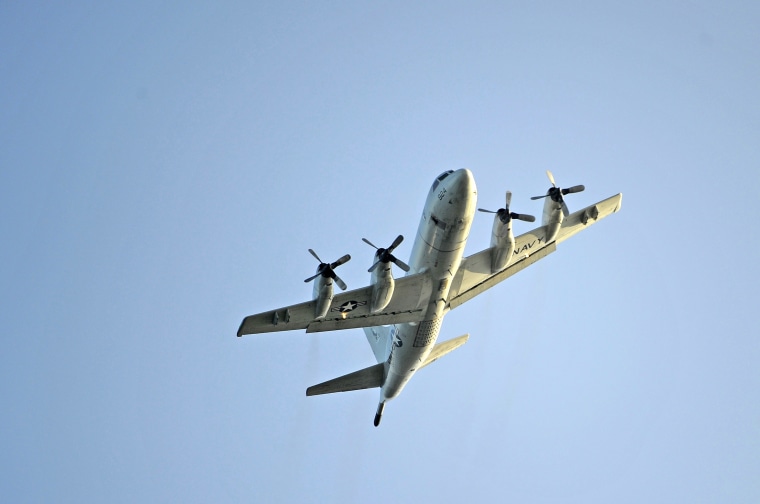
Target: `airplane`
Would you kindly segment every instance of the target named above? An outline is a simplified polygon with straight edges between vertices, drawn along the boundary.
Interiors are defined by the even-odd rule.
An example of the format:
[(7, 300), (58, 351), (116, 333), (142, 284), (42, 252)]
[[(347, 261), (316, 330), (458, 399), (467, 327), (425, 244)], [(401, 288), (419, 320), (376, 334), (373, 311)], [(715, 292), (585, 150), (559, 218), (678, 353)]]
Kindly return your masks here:
[[(387, 402), (397, 397), (416, 372), (464, 344), (470, 338), (468, 334), (437, 343), (443, 318), (452, 310), (555, 251), (558, 244), (621, 208), (622, 192), (573, 213), (569, 212), (563, 196), (583, 191), (586, 187), (579, 185), (563, 189), (557, 186), (551, 172), (546, 170), (551, 184), (546, 194), (531, 199), (545, 199), (541, 226), (515, 237), (512, 228), (513, 220), (534, 222), (533, 216), (510, 211), (511, 193), (506, 193), (506, 206), (496, 211), (477, 209), (494, 214), (490, 247), (466, 257), (464, 251), (476, 210), (477, 188), (470, 169), (446, 170), (436, 177), (428, 193), (408, 265), (392, 254), (404, 239), (401, 234), (386, 248), (379, 248), (364, 237), (364, 242), (376, 249), (369, 285), (361, 288), (335, 294), (334, 285), (345, 291), (347, 286), (334, 270), (350, 260), (350, 255), (345, 255), (331, 263), (323, 262), (313, 249), (309, 251), (319, 263), (316, 274), (304, 281), (313, 282), (313, 300), (244, 317), (236, 336), (262, 333), (305, 329), (307, 333), (362, 328), (373, 351), (377, 364), (307, 388), (306, 396), (374, 388), (381, 390), (373, 425), (379, 425)], [(394, 264), (407, 274), (394, 279), (392, 268)]]

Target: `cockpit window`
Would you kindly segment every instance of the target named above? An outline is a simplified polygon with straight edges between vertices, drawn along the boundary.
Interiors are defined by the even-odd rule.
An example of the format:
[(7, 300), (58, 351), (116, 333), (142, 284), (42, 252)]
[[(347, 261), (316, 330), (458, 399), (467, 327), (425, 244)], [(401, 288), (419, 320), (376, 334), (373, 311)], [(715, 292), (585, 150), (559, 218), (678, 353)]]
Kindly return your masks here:
[(431, 191), (435, 190), (438, 185), (440, 181), (444, 180), (447, 176), (454, 172), (452, 171), (454, 170), (449, 170), (442, 173), (437, 177), (432, 186)]
[(437, 178), (438, 181), (441, 181), (446, 178), (449, 174), (453, 173), (453, 170), (449, 170), (445, 172), (444, 172), (440, 175)]

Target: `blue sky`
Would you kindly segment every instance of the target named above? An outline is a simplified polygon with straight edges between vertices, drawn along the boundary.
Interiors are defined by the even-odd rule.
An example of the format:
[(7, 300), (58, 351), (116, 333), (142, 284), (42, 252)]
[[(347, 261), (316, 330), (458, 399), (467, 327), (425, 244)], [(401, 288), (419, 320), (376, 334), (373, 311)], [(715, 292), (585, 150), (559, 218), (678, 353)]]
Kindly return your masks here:
[[(760, 497), (760, 350), (755, 323), (758, 297), (756, 189), (760, 180), (760, 7), (751, 1), (612, 4), (605, 2), (488, 2), (200, 3), (54, 6), (31, 3), (0, 5), (0, 233), (0, 320), (4, 333), (0, 364), (0, 495), (10, 502), (407, 502), (441, 500), (548, 502), (757, 502)], [(331, 260), (349, 252), (354, 258), (339, 271), (351, 288), (366, 284), (373, 251), (360, 238), (387, 245), (399, 232), (407, 237), (396, 253), (406, 260), (430, 182), (443, 170), (470, 167), (479, 189), (479, 206), (497, 208), (510, 188), (515, 211), (540, 215), (541, 204), (528, 199), (547, 190), (546, 169), (563, 185), (586, 184), (586, 191), (567, 198), (574, 209), (623, 191), (622, 211), (561, 245), (556, 253), (447, 316), (440, 338), (471, 334), (468, 344), (416, 375), (399, 398), (388, 404), (381, 427), (373, 428), (376, 390), (307, 398), (305, 387), (374, 363), (361, 330), (308, 336), (300, 332), (235, 338), (243, 316), (307, 299), (312, 287), (302, 282), (317, 266), (308, 248)], [(473, 226), (466, 253), (487, 247), (492, 220), (481, 214)]]

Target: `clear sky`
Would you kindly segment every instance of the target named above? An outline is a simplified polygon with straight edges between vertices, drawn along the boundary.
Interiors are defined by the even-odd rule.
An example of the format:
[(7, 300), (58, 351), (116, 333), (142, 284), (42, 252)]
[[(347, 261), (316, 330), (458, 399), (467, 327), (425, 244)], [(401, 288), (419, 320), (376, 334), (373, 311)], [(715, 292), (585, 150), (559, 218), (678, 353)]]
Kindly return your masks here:
[[(3, 2), (0, 6), (0, 321), (0, 497), (5, 502), (520, 502), (525, 503), (760, 502), (760, 370), (757, 193), (760, 176), (760, 3), (746, 1), (637, 2), (390, 2), (71, 3)], [(586, 192), (567, 197), (572, 210), (623, 191), (622, 211), (564, 243), (551, 256), (447, 316), (440, 338), (471, 334), (469, 343), (417, 374), (398, 399), (388, 404), (380, 429), (372, 426), (377, 390), (306, 398), (305, 387), (373, 364), (373, 355), (360, 330), (314, 335), (297, 332), (235, 338), (243, 316), (309, 299), (312, 287), (303, 283), (316, 266), (308, 247), (330, 261), (348, 252), (354, 258), (339, 271), (351, 289), (368, 283), (373, 251), (360, 238), (387, 245), (400, 233), (408, 237), (396, 254), (407, 259), (427, 191), (436, 174), (465, 166), (474, 172), (481, 206), (498, 209), (507, 189), (514, 191), (513, 210), (540, 215), (542, 203), (528, 200), (549, 187), (544, 171), (551, 169), (560, 185), (586, 184)], [(471, 231), (467, 255), (487, 247), (492, 217), (480, 213)]]

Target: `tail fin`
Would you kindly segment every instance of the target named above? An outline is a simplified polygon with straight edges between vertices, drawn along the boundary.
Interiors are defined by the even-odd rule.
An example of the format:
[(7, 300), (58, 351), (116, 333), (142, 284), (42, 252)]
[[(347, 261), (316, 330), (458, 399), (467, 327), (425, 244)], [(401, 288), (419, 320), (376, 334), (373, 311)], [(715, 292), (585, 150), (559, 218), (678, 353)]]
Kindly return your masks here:
[(372, 366), (307, 388), (306, 395), (309, 396), (349, 391), (380, 387), (382, 386), (384, 378), (384, 363), (379, 363)]
[(387, 360), (390, 353), (390, 346), (392, 338), (391, 334), (394, 326), (376, 326), (374, 327), (367, 327), (363, 328), (368, 341), (372, 349), (378, 363), (384, 362)]

